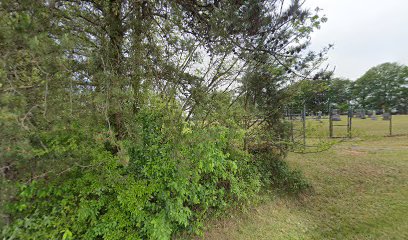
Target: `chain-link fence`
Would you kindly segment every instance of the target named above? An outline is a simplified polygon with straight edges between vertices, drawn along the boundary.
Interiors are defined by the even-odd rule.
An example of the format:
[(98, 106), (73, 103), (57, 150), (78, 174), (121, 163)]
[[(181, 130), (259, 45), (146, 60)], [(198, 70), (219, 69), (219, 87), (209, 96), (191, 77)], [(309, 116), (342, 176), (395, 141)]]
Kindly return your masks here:
[(328, 147), (334, 143), (336, 138), (362, 138), (373, 137), (396, 136), (408, 136), (408, 115), (393, 115), (389, 113), (383, 113), (376, 111), (370, 111), (362, 109), (350, 109), (346, 112), (341, 112), (335, 109), (330, 109), (327, 113), (309, 111), (305, 107), (298, 109), (286, 108), (285, 115), (285, 119), (290, 125), (290, 140), (292, 143), (292, 151), (310, 152), (319, 151)]

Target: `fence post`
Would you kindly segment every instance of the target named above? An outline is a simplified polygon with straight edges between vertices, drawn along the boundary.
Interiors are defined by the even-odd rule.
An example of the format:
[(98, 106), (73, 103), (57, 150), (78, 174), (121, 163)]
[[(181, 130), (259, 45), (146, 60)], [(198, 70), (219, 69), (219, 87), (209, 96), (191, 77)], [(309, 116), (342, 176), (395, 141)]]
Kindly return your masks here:
[(304, 103), (303, 108), (302, 114), (303, 128), (303, 145), (305, 149), (306, 146), (306, 106)]
[(291, 140), (293, 144), (294, 142), (294, 133), (293, 122), (291, 108), (288, 109), (288, 111), (290, 124)]
[(392, 115), (390, 111), (389, 125), (389, 135), (392, 136)]
[(353, 110), (350, 106), (348, 112), (348, 127), (347, 125), (348, 137), (351, 138), (352, 136), (352, 131), (351, 133), (352, 128), (352, 124)]
[(330, 104), (329, 106), (329, 137), (332, 138), (333, 138), (333, 130), (332, 115), (332, 109)]

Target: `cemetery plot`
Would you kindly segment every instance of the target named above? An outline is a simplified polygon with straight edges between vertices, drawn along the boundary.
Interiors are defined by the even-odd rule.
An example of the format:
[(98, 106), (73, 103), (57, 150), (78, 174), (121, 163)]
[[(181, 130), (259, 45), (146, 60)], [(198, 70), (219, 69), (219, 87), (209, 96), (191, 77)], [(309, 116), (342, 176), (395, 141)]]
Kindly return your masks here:
[(340, 123), (335, 124), (334, 122), (341, 122), (341, 117), (339, 113), (339, 110), (335, 109), (331, 109), (329, 113), (330, 113), (329, 120), (329, 134), (330, 138), (339, 137), (344, 137), (342, 136), (336, 135), (336, 137), (334, 133), (335, 131), (334, 129), (338, 127), (347, 127), (346, 129), (347, 133), (346, 137), (351, 138), (351, 128), (353, 113), (351, 109), (349, 110), (347, 115), (346, 116), (347, 121), (346, 124), (338, 124)]

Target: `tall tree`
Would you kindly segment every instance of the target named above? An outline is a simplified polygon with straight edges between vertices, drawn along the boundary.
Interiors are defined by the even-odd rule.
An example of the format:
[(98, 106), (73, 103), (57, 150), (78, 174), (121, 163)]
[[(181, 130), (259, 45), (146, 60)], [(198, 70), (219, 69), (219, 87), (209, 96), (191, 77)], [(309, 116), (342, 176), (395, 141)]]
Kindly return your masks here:
[(353, 98), (352, 93), (353, 82), (352, 81), (348, 79), (338, 78), (334, 78), (329, 81), (328, 86), (328, 94), (329, 102), (336, 105), (336, 107), (343, 111), (347, 111), (349, 107), (350, 102)]
[[(282, 89), (293, 79), (309, 78), (319, 67), (326, 49), (319, 52), (309, 52), (310, 34), (326, 20), (316, 11), (305, 10), (303, 1), (265, 0), (234, 1), (174, 0), (61, 0), (17, 1), (5, 0), (0, 2), (0, 131), (0, 156), (3, 186), (9, 185), (8, 191), (2, 191), (1, 202), (21, 200), (13, 217), (5, 220), (13, 224), (8, 236), (18, 238), (67, 238), (73, 234), (77, 238), (140, 238), (167, 239), (175, 232), (186, 229), (203, 218), (210, 208), (219, 209), (230, 199), (244, 198), (259, 185), (257, 172), (248, 160), (248, 153), (243, 151), (241, 133), (266, 122), (270, 134), (278, 137), (267, 141), (279, 141), (283, 134), (280, 111), (286, 95)], [(21, 194), (17, 194), (16, 183), (23, 184)]]
[(330, 103), (330, 97), (329, 93), (330, 89), (329, 84), (330, 82), (326, 79), (318, 79), (314, 80), (308, 79), (296, 82), (287, 87), (286, 91), (288, 92), (289, 100), (287, 106), (291, 108), (293, 112), (294, 111), (298, 113), (303, 110), (304, 105), (308, 111), (315, 112), (321, 111), (325, 112), (328, 108), (328, 104)]
[(381, 109), (386, 111), (395, 110), (407, 105), (405, 94), (408, 82), (408, 67), (397, 63), (384, 63), (368, 70), (363, 76), (356, 80), (354, 87), (354, 94), (356, 97), (359, 104), (364, 108)]

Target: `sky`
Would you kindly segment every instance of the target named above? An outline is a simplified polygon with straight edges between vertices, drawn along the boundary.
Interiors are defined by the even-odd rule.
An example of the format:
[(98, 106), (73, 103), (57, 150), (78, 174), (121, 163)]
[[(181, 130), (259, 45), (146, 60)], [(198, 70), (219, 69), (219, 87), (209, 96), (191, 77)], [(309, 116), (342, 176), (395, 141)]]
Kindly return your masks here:
[(354, 80), (358, 78), (366, 72), (370, 68), (385, 62), (399, 62), (397, 63), (408, 65), (408, 0), (306, 0), (305, 6), (310, 9), (321, 8), (321, 13), (327, 17), (328, 21), (322, 25), (321, 29), (312, 34), (312, 41), (311, 50), (318, 50), (329, 44), (334, 44), (334, 48), (328, 53), (328, 63), (331, 68), (335, 67), (335, 76), (348, 78)]

